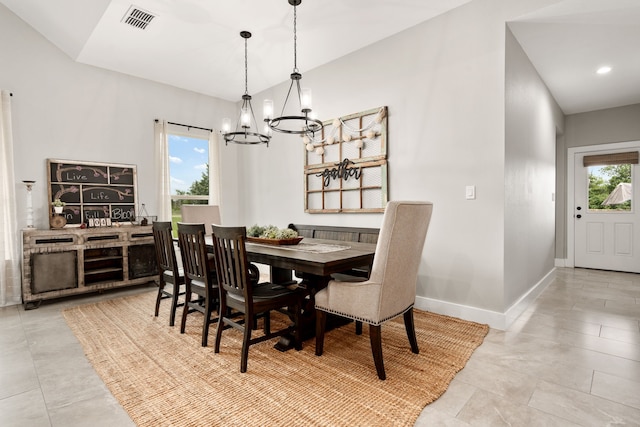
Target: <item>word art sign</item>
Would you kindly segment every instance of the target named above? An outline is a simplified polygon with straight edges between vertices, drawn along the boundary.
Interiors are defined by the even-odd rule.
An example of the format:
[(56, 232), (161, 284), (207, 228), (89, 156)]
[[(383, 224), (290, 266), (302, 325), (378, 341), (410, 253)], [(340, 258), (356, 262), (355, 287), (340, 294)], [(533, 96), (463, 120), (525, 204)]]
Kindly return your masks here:
[(350, 165), (355, 165), (355, 163), (346, 158), (341, 162), (336, 164), (334, 168), (331, 169), (327, 168), (321, 173), (315, 175), (323, 178), (323, 186), (328, 187), (330, 186), (331, 180), (342, 179), (346, 181), (351, 177), (355, 179), (359, 179), (361, 175), (361, 168), (355, 167), (350, 167)]
[(387, 154), (387, 107), (381, 107), (323, 122), (325, 128), (306, 146), (304, 170), (305, 178), (305, 213), (369, 212), (383, 212), (388, 200), (387, 177), (388, 173)]
[[(136, 219), (137, 194), (136, 185), (136, 165), (97, 163), (68, 160), (47, 159), (49, 202), (58, 199), (65, 203), (62, 215), (67, 219), (67, 226), (79, 226), (84, 223), (88, 226), (99, 227), (108, 226), (112, 223), (128, 223)], [(48, 214), (52, 216), (52, 208)]]

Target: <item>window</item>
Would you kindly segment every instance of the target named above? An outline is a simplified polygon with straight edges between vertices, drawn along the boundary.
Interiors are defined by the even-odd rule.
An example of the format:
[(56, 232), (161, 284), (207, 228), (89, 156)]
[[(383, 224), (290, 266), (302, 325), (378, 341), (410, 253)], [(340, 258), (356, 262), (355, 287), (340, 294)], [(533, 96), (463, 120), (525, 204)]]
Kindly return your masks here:
[(589, 188), (589, 212), (605, 211), (607, 212), (616, 211), (631, 211), (632, 207), (631, 203), (631, 178), (632, 168), (630, 163), (624, 163), (595, 166), (588, 166)]
[(180, 220), (180, 209), (183, 203), (220, 205), (220, 188), (219, 181), (220, 167), (217, 134), (210, 129), (172, 123), (164, 120), (155, 120), (154, 127), (154, 139), (156, 146), (155, 158), (158, 174), (156, 185), (158, 205), (158, 221)]
[(168, 133), (168, 142), (170, 185), (170, 192), (172, 221), (174, 225), (174, 230), (177, 229), (176, 223), (181, 220), (181, 204), (208, 204), (210, 196), (209, 179), (209, 144), (208, 133), (202, 133), (194, 132), (192, 128), (184, 128), (183, 132), (175, 126), (171, 126)]

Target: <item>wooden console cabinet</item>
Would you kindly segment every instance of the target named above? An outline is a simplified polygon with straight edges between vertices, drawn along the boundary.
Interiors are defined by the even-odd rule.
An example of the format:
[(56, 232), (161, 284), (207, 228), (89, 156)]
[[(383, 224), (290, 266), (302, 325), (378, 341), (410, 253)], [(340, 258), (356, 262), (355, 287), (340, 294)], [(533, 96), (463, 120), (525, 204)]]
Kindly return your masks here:
[(119, 227), (89, 229), (73, 228), (66, 228), (58, 230), (47, 230), (27, 229), (23, 230), (22, 287), (22, 298), (25, 308), (37, 308), (42, 300), (92, 292), (119, 287), (143, 284), (159, 279), (155, 256), (153, 236), (151, 226), (123, 226)]

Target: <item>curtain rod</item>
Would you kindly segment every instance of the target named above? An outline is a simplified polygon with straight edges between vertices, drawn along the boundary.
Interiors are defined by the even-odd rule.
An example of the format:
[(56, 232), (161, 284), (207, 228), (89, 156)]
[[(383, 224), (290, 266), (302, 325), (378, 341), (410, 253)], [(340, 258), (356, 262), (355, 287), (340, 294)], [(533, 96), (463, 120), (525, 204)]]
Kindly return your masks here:
[[(214, 132), (213, 131), (212, 129), (194, 126), (188, 125), (172, 122), (167, 122), (168, 124), (180, 126), (190, 128), (208, 131), (210, 132)], [(160, 120), (156, 119), (154, 120), (157, 122)]]

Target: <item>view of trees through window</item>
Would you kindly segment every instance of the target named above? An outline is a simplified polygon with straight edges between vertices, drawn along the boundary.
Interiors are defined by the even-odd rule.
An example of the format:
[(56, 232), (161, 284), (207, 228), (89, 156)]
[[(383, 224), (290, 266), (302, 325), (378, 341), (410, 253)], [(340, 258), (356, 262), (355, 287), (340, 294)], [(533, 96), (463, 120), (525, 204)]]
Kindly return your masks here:
[(592, 166), (589, 167), (589, 210), (608, 210), (631, 211), (631, 164), (618, 164), (620, 165)]
[(209, 199), (209, 153), (208, 140), (201, 138), (176, 134), (169, 134), (169, 154), (172, 219), (174, 232), (177, 228), (176, 224), (181, 218), (181, 205), (186, 204), (207, 204)]

